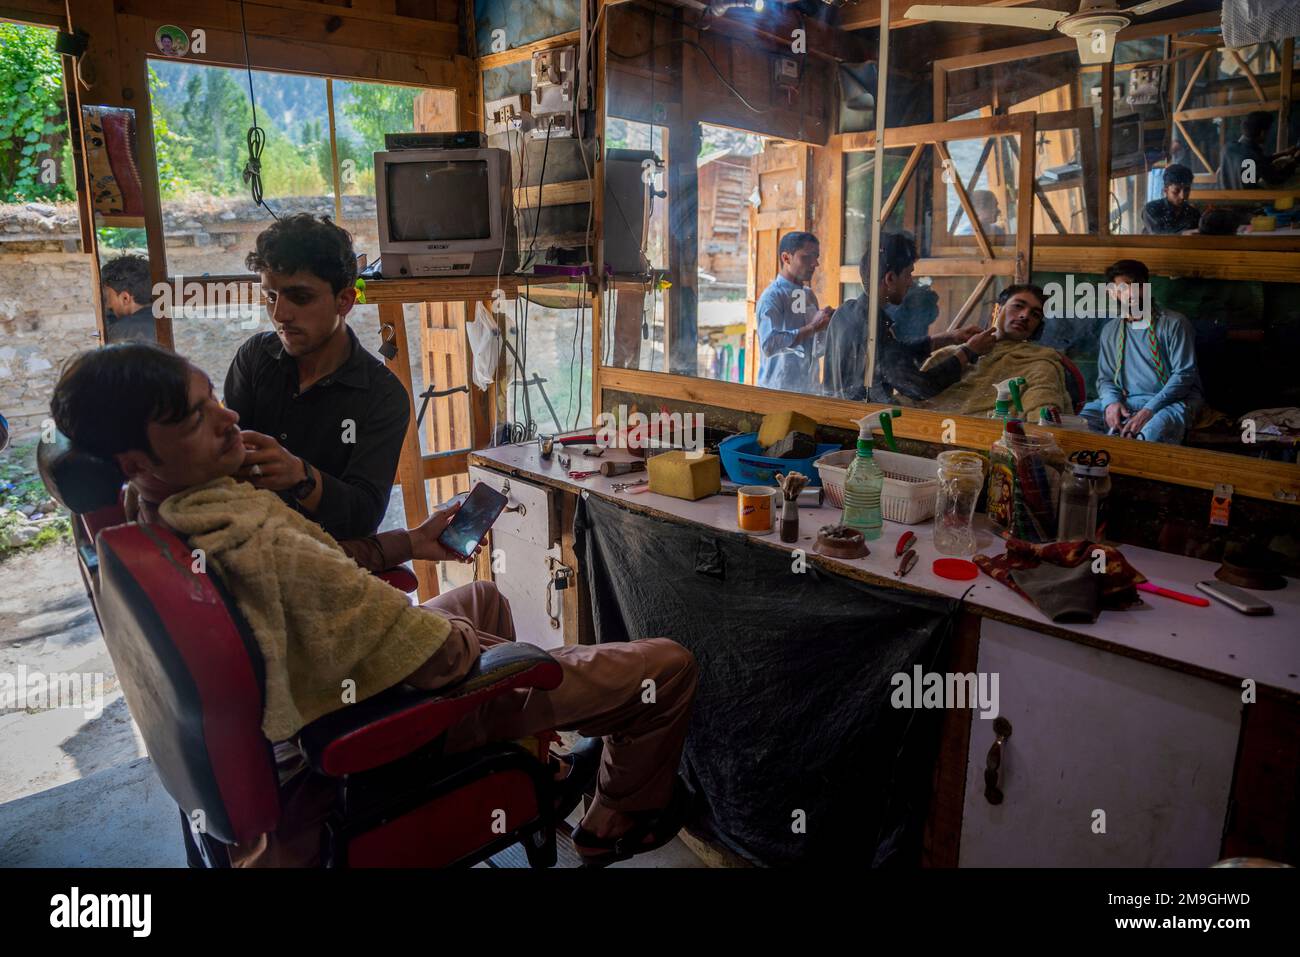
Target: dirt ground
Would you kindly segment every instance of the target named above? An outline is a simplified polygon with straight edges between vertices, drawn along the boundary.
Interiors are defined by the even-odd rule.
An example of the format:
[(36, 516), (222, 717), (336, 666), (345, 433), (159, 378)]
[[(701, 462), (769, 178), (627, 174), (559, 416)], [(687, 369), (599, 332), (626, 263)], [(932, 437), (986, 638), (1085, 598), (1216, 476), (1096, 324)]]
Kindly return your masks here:
[(0, 563), (0, 673), (16, 674), (20, 665), (47, 674), (58, 672), (103, 675), (103, 712), (91, 718), (82, 708), (0, 709), (0, 804), (144, 757), (145, 750), (127, 710), (116, 676), (79, 574), (72, 544), (57, 543), (33, 552), (20, 553)]

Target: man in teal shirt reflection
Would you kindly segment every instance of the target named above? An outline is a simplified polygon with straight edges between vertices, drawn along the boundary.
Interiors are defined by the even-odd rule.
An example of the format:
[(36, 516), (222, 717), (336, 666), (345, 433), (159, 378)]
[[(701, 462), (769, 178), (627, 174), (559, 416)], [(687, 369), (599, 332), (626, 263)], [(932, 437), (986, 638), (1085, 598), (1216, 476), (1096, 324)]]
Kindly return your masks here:
[(1081, 412), (1092, 428), (1128, 437), (1180, 445), (1202, 406), (1202, 390), (1194, 350), (1194, 333), (1190, 322), (1180, 314), (1156, 305), (1150, 296), (1148, 267), (1135, 260), (1120, 260), (1106, 270), (1106, 280), (1115, 290), (1115, 296), (1128, 305), (1123, 315), (1108, 322), (1101, 333), (1098, 363), (1097, 398), (1087, 403)]
[(819, 263), (819, 242), (812, 233), (796, 231), (782, 237), (778, 249), (781, 264), (779, 274), (763, 293), (756, 306), (755, 313), (760, 351), (760, 366), (757, 383), (760, 387), (808, 394), (818, 391), (817, 362), (826, 352), (826, 330), (833, 312), (831, 307), (819, 308), (815, 295), (808, 285)]

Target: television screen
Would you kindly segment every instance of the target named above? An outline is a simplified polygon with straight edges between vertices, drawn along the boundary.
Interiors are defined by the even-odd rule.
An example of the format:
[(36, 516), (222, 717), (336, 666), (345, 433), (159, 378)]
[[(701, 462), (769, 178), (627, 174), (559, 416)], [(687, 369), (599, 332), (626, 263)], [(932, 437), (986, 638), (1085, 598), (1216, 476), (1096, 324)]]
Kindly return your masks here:
[(389, 162), (386, 166), (386, 184), (390, 241), (401, 242), (483, 239), (491, 238), (491, 179), (486, 160), (468, 160), (463, 161), (409, 162)]

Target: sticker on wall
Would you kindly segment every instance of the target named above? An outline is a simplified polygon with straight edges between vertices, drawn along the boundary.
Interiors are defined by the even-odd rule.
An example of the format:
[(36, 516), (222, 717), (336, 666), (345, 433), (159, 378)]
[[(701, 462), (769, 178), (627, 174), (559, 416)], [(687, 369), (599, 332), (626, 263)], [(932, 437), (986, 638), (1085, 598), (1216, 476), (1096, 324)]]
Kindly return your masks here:
[(174, 25), (163, 25), (155, 32), (155, 43), (160, 52), (166, 56), (185, 56), (189, 51), (190, 44), (188, 34), (180, 28)]

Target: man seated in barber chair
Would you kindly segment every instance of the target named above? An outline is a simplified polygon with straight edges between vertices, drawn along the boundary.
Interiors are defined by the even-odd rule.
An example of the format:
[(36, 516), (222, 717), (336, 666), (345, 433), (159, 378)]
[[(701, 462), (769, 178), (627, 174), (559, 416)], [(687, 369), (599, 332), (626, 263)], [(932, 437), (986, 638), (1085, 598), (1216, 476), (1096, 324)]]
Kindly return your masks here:
[[(1074, 413), (1075, 403), (1068, 390), (1069, 371), (1061, 354), (1054, 349), (1038, 344), (1044, 329), (1045, 293), (1038, 285), (1014, 284), (1005, 288), (998, 297), (991, 326), (996, 340), (991, 350), (965, 369), (960, 380), (920, 406), (928, 408), (984, 417), (994, 411), (998, 383), (1017, 377), (1025, 378), (1022, 401), (1025, 412), (1036, 420), (1038, 411), (1046, 405), (1068, 414)], [(934, 352), (922, 367), (923, 372), (944, 359), (961, 346), (950, 346)]]
[[(236, 412), (221, 406), (206, 375), (185, 359), (150, 345), (131, 343), (80, 354), (63, 371), (51, 402), (55, 423), (76, 449), (114, 463), (146, 501), (159, 503), (157, 514), (214, 570), (248, 622), (265, 664), (263, 733), (271, 742), (288, 743), (306, 724), (346, 706), (340, 690), (352, 681), (357, 703), (402, 682), (429, 691), (456, 683), (469, 672), (483, 649), (515, 636), (510, 607), (491, 582), (474, 582), (414, 607), (405, 595), (360, 568), (329, 535), (274, 494), (235, 479), (247, 455)], [(664, 844), (679, 830), (683, 809), (675, 779), (696, 686), (696, 664), (688, 651), (667, 638), (554, 650), (564, 678), (555, 690), (517, 689), (486, 701), (448, 730), (445, 749), (449, 754), (558, 728), (606, 738), (597, 773), (594, 746), (572, 756), (564, 813), (577, 806), (585, 774), (596, 779), (596, 797), (573, 836), (586, 863), (601, 864)], [(333, 799), (334, 783), (302, 773), (282, 785), (283, 804), (297, 825), (232, 848), (232, 858), (242, 866), (316, 864), (319, 828)], [(410, 556), (429, 561), (453, 560), (436, 539), (456, 511), (455, 507), (440, 511), (406, 534)], [(280, 745), (282, 781), (293, 772), (294, 748)]]

